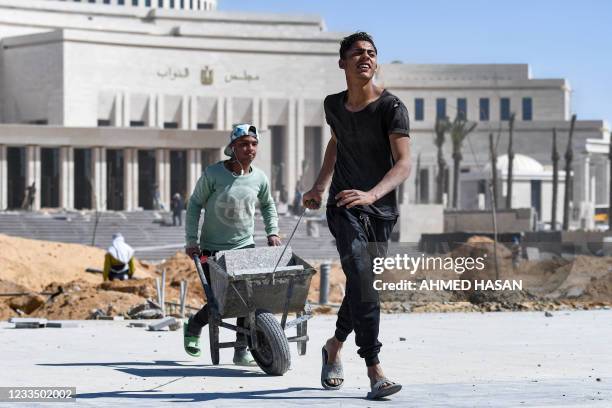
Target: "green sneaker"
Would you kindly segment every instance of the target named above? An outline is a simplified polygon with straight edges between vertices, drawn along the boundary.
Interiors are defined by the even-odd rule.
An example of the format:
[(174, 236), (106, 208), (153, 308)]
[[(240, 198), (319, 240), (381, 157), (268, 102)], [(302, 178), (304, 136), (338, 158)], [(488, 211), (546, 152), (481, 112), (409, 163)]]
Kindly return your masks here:
[(187, 354), (193, 357), (201, 357), (200, 336), (192, 336), (188, 335), (188, 321), (185, 321), (183, 326), (184, 344), (184, 348)]
[(233, 363), (238, 366), (256, 366), (257, 364), (253, 358), (250, 352), (246, 350), (242, 351), (239, 351), (235, 350), (233, 359)]

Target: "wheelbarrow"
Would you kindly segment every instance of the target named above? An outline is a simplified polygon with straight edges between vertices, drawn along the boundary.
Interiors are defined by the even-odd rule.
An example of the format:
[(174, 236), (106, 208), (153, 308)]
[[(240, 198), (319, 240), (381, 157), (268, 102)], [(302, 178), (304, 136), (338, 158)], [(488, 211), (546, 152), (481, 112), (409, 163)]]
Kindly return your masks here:
[[(194, 261), (209, 304), (209, 330), (211, 358), (214, 365), (219, 365), (219, 352), (220, 348), (248, 347), (255, 361), (264, 372), (270, 375), (283, 375), (290, 367), (289, 342), (296, 342), (299, 355), (305, 355), (308, 338), (307, 331), (307, 321), (311, 316), (306, 303), (312, 275), (316, 272), (313, 267), (291, 251), (290, 246), (283, 251), (283, 247), (262, 247), (218, 252), (214, 257), (209, 257), (207, 261), (212, 282), (208, 282), (204, 273), (200, 258), (194, 255)], [(246, 342), (219, 342), (219, 327), (245, 334)], [(240, 327), (224, 322), (223, 319), (245, 317), (245, 327)], [(288, 338), (284, 331), (295, 326), (298, 333)], [(295, 319), (287, 321), (289, 313), (295, 313)], [(276, 319), (275, 314), (282, 314), (280, 322)]]

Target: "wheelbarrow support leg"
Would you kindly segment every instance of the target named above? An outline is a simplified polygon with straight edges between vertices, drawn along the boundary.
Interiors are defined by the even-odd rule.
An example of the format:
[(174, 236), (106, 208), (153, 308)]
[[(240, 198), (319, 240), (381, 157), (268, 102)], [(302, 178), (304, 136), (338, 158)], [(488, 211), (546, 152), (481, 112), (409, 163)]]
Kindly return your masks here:
[(290, 278), (289, 276), (289, 281), (287, 291), (281, 322), (281, 326), (284, 331), (286, 324), (287, 316), (291, 299), (293, 295), (294, 284), (294, 280), (292, 275)]
[[(297, 324), (297, 337), (303, 337), (307, 335), (307, 319), (302, 322)], [(297, 347), (299, 355), (306, 355), (307, 340), (297, 341)], [(299, 312), (296, 314), (296, 318), (300, 318), (306, 314), (303, 312)]]
[(245, 283), (247, 294), (247, 300), (249, 312), (248, 316), (249, 320), (249, 324), (251, 344), (251, 348), (256, 350), (258, 347), (257, 337), (256, 318), (256, 314), (254, 308), (252, 304), (253, 292), (251, 282), (248, 280), (246, 280)]

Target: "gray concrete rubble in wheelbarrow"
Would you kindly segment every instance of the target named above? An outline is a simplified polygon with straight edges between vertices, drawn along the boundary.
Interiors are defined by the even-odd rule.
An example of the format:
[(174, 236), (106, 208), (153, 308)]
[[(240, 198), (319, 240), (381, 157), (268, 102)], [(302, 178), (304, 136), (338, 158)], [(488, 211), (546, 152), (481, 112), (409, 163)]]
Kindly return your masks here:
[[(244, 249), (219, 252), (215, 258), (208, 261), (211, 275), (212, 286), (217, 302), (220, 314), (226, 317), (235, 317), (244, 313), (247, 308), (247, 293), (251, 291), (249, 302), (253, 308), (266, 310), (273, 313), (283, 313), (287, 306), (289, 312), (303, 312), (314, 268), (292, 252), (291, 247), (287, 247), (283, 254), (283, 247), (262, 247), (264, 248)], [(289, 293), (289, 304), (285, 304)], [(290, 283), (294, 286), (288, 291)]]
[(248, 271), (258, 270), (261, 272), (271, 272), (278, 263), (277, 271), (282, 267), (288, 266), (292, 259), (293, 254), (291, 247), (287, 247), (279, 263), (279, 259), (283, 251), (284, 247), (265, 247), (258, 248), (228, 251), (220, 251), (216, 257), (217, 263), (223, 267), (228, 274), (233, 276), (248, 273), (253, 273)]

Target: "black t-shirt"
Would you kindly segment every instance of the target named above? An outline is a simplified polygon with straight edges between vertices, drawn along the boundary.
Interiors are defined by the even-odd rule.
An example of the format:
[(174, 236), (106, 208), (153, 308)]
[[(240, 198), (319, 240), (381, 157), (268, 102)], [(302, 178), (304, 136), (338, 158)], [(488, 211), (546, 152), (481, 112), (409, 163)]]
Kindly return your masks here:
[[(347, 91), (327, 96), (324, 102), (326, 119), (337, 138), (337, 156), (328, 199), (327, 206), (336, 206), (335, 195), (344, 190), (353, 189), (368, 191), (380, 182), (394, 164), (389, 138), (391, 134), (409, 135), (409, 120), (407, 108), (396, 96), (384, 90), (380, 97), (358, 112), (350, 112), (345, 107)], [(392, 191), (371, 205), (354, 207), (373, 216), (385, 219), (395, 219), (398, 215), (396, 192)]]

